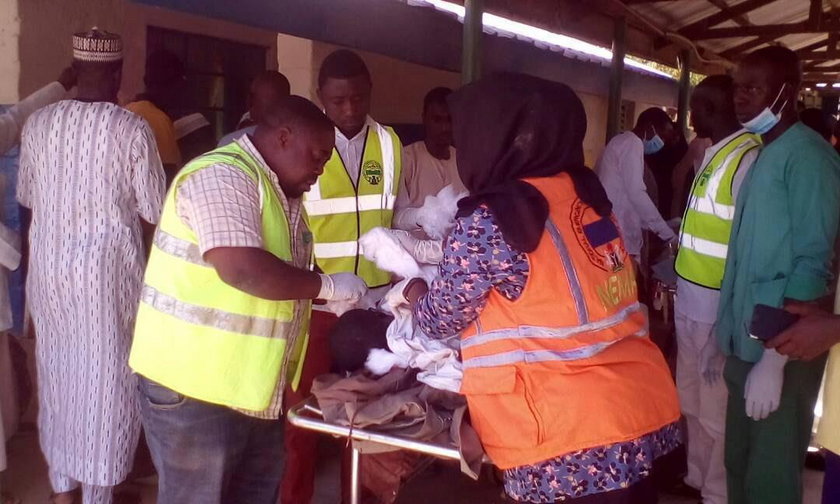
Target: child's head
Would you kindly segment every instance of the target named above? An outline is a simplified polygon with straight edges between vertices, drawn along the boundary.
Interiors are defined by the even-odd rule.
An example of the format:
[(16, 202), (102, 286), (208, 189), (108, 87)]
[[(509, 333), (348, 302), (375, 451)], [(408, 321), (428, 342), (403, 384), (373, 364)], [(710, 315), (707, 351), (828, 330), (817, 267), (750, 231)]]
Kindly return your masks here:
[(362, 369), (371, 349), (378, 348), (387, 349), (386, 330), (393, 320), (392, 316), (376, 310), (356, 310), (349, 311), (340, 317), (330, 334), (330, 345), (333, 362), (333, 371), (342, 374)]

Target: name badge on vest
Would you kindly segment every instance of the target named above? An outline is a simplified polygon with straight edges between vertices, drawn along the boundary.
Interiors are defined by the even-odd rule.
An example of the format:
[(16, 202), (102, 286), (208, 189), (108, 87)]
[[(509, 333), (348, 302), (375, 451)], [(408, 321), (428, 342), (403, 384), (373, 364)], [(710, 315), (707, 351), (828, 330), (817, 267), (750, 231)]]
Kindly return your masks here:
[(374, 160), (370, 160), (363, 163), (362, 174), (367, 182), (372, 185), (379, 185), (383, 177), (383, 169), (381, 164)]

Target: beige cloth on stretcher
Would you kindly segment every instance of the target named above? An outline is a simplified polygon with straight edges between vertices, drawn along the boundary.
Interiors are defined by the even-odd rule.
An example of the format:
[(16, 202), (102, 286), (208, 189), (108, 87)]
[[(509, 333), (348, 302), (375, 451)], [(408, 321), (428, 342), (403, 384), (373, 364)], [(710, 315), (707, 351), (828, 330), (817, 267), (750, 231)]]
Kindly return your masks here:
[[(461, 471), (477, 480), (484, 453), (477, 435), (465, 418), (467, 406), (463, 396), (433, 388), (415, 381), (416, 371), (396, 368), (379, 378), (356, 374), (346, 378), (336, 375), (324, 375), (315, 379), (312, 390), (326, 421), (334, 424), (375, 431), (390, 435), (456, 447), (461, 455)], [(394, 451), (398, 449), (373, 443), (355, 443), (362, 453)]]

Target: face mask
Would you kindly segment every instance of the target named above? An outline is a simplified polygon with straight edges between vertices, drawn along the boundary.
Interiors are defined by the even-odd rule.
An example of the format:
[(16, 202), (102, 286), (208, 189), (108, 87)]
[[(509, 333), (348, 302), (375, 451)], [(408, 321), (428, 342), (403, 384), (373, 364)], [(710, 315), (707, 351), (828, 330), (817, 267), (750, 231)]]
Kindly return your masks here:
[(775, 127), (781, 119), (782, 112), (787, 104), (787, 99), (783, 104), (778, 113), (773, 113), (772, 109), (776, 104), (786, 86), (784, 83), (776, 98), (771, 106), (767, 107), (763, 110), (754, 118), (741, 125), (751, 133), (762, 135), (766, 133)]
[(665, 146), (664, 142), (654, 129), (654, 136), (650, 139), (643, 141), (645, 155), (651, 155), (657, 153)]

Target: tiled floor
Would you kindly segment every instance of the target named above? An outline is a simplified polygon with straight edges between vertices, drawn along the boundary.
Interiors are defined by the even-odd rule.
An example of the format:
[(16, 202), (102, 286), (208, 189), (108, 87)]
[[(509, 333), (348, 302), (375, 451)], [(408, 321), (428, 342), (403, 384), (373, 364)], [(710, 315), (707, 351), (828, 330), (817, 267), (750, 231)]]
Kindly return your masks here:
[[(503, 502), (497, 488), (486, 482), (474, 482), (459, 474), (456, 467), (433, 467), (409, 483), (402, 492), (397, 504), (463, 504), (468, 503), (499, 504)], [(35, 432), (29, 431), (16, 435), (8, 445), (9, 468), (5, 474), (6, 487), (25, 504), (47, 504), (50, 491), (44, 461), (39, 449)], [(327, 458), (318, 477), (316, 495), (313, 504), (337, 504), (338, 461), (334, 458)], [(805, 479), (805, 504), (818, 504), (823, 473), (808, 470)], [(155, 488), (153, 484), (139, 487), (145, 504), (155, 504)], [(696, 504), (695, 500), (663, 496), (659, 504)]]

